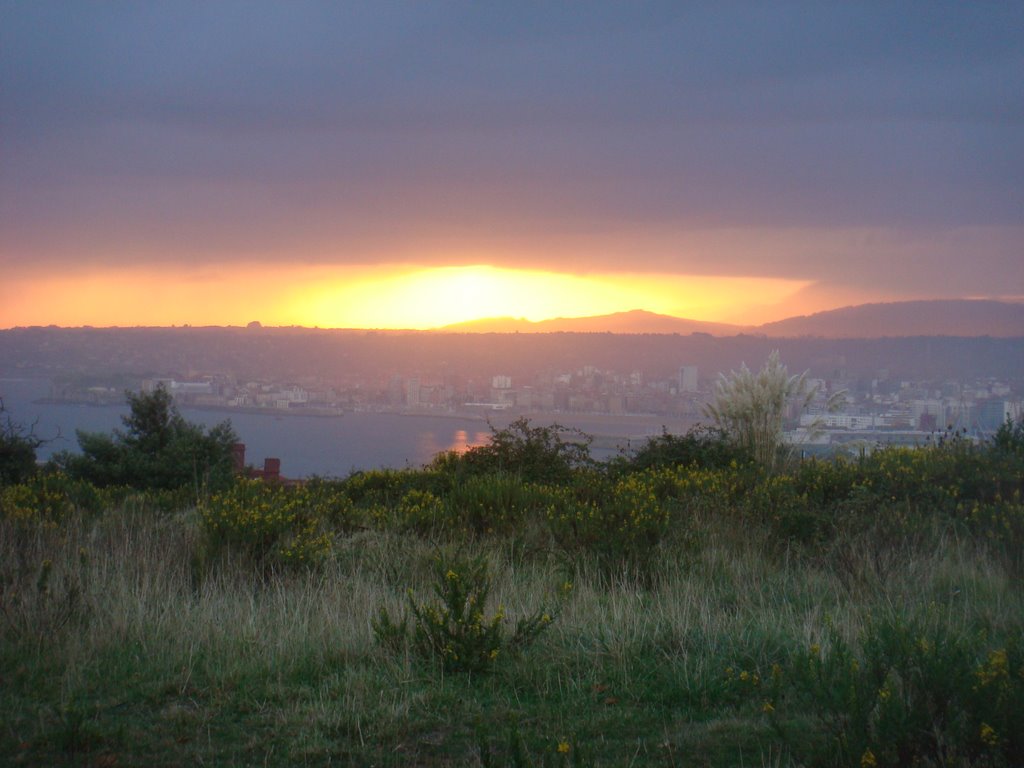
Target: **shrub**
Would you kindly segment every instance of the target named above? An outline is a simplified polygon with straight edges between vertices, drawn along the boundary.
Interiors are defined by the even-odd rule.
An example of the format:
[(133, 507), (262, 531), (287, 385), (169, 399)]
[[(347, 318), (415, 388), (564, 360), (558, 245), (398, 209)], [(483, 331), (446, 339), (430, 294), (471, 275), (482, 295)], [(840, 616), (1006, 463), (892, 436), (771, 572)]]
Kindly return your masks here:
[(744, 508), (755, 519), (767, 522), (774, 534), (783, 541), (809, 545), (821, 542), (826, 536), (830, 526), (831, 516), (829, 510), (818, 505), (803, 491), (792, 475), (779, 474), (766, 478), (755, 486), (745, 501)]
[(98, 513), (111, 504), (111, 494), (96, 488), (89, 483), (71, 478), (61, 473), (41, 473), (31, 477), (24, 483), (0, 488), (0, 516), (21, 523), (39, 523), (56, 525), (75, 512)]
[(691, 467), (725, 469), (733, 462), (746, 463), (751, 460), (750, 452), (730, 441), (723, 430), (707, 426), (698, 426), (691, 429), (684, 435), (672, 435), (665, 429), (660, 436), (652, 437), (631, 455), (627, 454), (610, 462), (609, 467), (615, 473), (642, 471), (654, 468)]
[(209, 547), (215, 553), (225, 548), (231, 548), (253, 557), (262, 565), (308, 565), (320, 562), (332, 552), (334, 532), (351, 528), (357, 520), (349, 498), (315, 486), (292, 488), (256, 480), (241, 480), (226, 492), (214, 495), (199, 507), (199, 519)]
[(414, 600), (411, 589), (408, 598), (408, 613), (396, 622), (383, 607), (373, 625), (376, 638), (385, 647), (394, 648), (407, 641), (409, 616), (413, 619), (411, 646), (421, 658), (439, 663), (446, 672), (480, 673), (491, 669), (501, 655), (523, 649), (533, 642), (553, 621), (551, 614), (541, 610), (518, 620), (510, 637), (507, 633), (504, 608), (500, 604), (490, 617), (485, 614), (490, 593), (491, 583), (486, 561), (481, 557), (471, 559), (438, 557), (435, 563), (434, 593), (436, 601), (419, 603)]
[(378, 469), (354, 473), (341, 482), (331, 484), (344, 493), (356, 504), (364, 508), (383, 507), (392, 508), (411, 490), (428, 492), (435, 496), (445, 493), (449, 485), (448, 478), (439, 472), (427, 470), (405, 469), (401, 470), (387, 469)]
[(602, 500), (584, 500), (566, 490), (558, 494), (548, 510), (548, 523), (556, 545), (568, 553), (583, 551), (594, 557), (601, 572), (607, 575), (627, 570), (646, 577), (653, 576), (657, 563), (655, 553), (670, 529), (671, 518), (669, 505), (659, 501), (649, 475), (631, 475), (614, 484)]
[(492, 428), (492, 436), (489, 444), (471, 448), (462, 454), (444, 453), (436, 457), (431, 467), (459, 477), (500, 473), (512, 474), (525, 481), (543, 484), (571, 482), (574, 471), (594, 464), (589, 453), (591, 438), (578, 430), (556, 424), (540, 427), (531, 427), (529, 419), (522, 417), (503, 429)]
[(992, 441), (993, 448), (1000, 453), (1024, 458), (1024, 420), (1013, 421), (1010, 417), (1002, 424), (995, 434)]
[[(441, 499), (429, 491), (415, 490), (410, 490), (403, 496), (398, 504), (394, 514), (395, 526), (402, 531), (409, 531), (422, 535), (437, 534), (449, 528), (451, 522), (448, 513), (448, 509)], [(380, 508), (381, 513), (386, 516), (389, 511), (385, 508)]]
[(1002, 757), (1007, 765), (1024, 765), (1024, 650), (1019, 639), (1004, 646), (991, 649), (975, 667), (973, 684), (971, 688), (969, 718), (966, 739), (971, 753), (988, 757)]
[(967, 518), (968, 527), (977, 536), (988, 543), (991, 548), (1008, 560), (1011, 567), (1019, 574), (1024, 572), (1024, 503), (1020, 491), (1015, 491), (1010, 499), (997, 499), (991, 503), (983, 503), (975, 502), (970, 508)]
[(475, 536), (495, 534), (508, 535), (521, 531), (535, 515), (542, 515), (548, 496), (544, 488), (526, 482), (505, 472), (479, 476), (472, 476), (454, 486), (446, 499), (449, 517), (460, 532)]
[[(798, 751), (804, 748), (783, 729), (784, 708), (789, 705), (814, 712), (827, 733), (828, 764), (851, 766), (886, 766), (964, 764), (1020, 764), (1024, 739), (1024, 680), (1017, 646), (982, 652), (977, 641), (943, 630), (926, 628), (922, 623), (888, 620), (869, 624), (856, 650), (833, 631), (827, 636), (824, 648), (817, 644), (793, 659), (787, 670), (775, 669), (763, 709)], [(821, 756), (807, 755), (809, 763), (822, 764)]]

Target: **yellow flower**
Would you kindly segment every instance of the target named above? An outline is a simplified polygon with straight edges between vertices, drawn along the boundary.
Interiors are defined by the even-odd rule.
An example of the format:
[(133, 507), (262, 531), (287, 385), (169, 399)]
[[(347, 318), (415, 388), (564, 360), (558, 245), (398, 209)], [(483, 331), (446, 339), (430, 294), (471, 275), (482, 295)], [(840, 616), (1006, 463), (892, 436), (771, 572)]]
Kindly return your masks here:
[(766, 700), (762, 707), (762, 711), (766, 714), (771, 714), (776, 710), (771, 702)]
[(458, 574), (452, 570), (448, 570), (446, 574), (446, 579), (449, 580), (454, 580), (458, 579)]
[(860, 761), (861, 768), (874, 768), (877, 764), (877, 759), (869, 747), (863, 754)]
[(1007, 653), (1005, 649), (990, 651), (986, 663), (976, 673), (980, 683), (984, 686), (992, 683), (998, 680), (1007, 678), (1009, 674), (1009, 666)]
[(989, 746), (996, 746), (998, 743), (998, 738), (994, 729), (986, 723), (982, 723), (980, 730), (980, 737), (983, 743)]
[(820, 654), (821, 649), (819, 644), (815, 643), (810, 646), (810, 653), (815, 656)]
[(565, 754), (569, 753), (571, 748), (569, 743), (563, 741), (558, 744), (557, 748), (557, 752), (561, 754)]

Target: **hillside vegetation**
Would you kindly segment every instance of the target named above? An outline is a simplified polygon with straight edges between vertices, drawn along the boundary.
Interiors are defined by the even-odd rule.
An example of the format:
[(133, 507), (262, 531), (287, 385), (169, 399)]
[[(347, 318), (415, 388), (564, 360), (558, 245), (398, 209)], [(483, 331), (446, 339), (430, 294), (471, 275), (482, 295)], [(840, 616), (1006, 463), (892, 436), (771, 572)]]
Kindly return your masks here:
[(104, 485), (62, 473), (41, 473), (0, 490), (0, 754), (13, 765), (658, 765), (1012, 766), (1024, 764), (1024, 427), (1008, 423), (992, 443), (977, 446), (950, 434), (919, 450), (884, 449), (849, 460), (781, 462), (771, 472), (715, 430), (660, 436), (635, 453), (603, 464), (590, 460), (585, 436), (520, 420), (465, 455), (443, 454), (424, 469), (366, 472), (291, 488), (238, 478), (213, 490), (192, 483), (183, 490)]

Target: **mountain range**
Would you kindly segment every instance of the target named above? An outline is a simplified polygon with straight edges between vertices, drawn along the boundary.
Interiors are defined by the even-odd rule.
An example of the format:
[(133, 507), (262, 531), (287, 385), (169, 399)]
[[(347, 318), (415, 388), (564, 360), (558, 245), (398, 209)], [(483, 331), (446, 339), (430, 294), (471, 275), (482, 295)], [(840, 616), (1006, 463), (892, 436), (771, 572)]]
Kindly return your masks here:
[(639, 310), (590, 317), (558, 318), (534, 322), (521, 318), (504, 317), (488, 318), (445, 326), (436, 330), (444, 332), (469, 333), (555, 333), (682, 334), (703, 333), (715, 336), (760, 335), (771, 337), (869, 338), (926, 336), (991, 337), (1024, 337), (1024, 304), (986, 300), (919, 300), (897, 302), (864, 304), (793, 317), (756, 326), (748, 326), (698, 321)]

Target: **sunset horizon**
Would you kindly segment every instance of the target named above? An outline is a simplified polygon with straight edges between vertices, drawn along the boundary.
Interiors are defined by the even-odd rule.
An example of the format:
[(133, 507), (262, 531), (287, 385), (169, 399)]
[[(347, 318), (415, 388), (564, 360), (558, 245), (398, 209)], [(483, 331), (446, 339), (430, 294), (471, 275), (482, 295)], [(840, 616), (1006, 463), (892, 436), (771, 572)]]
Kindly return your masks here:
[[(389, 325), (326, 324), (313, 322), (274, 321), (273, 315), (249, 314), (246, 319), (233, 318), (215, 322), (188, 319), (163, 323), (129, 322), (94, 323), (90, 322), (74, 323), (42, 322), (0, 326), (0, 330), (15, 330), (21, 328), (53, 327), (66, 329), (199, 328), (221, 328), (283, 330), (291, 329), (335, 331), (393, 331), (475, 333), (565, 332), (561, 330), (550, 331), (545, 328), (563, 322), (632, 318), (641, 323), (645, 320), (680, 321), (714, 329), (713, 336), (752, 331), (781, 322), (826, 315), (837, 312), (884, 307), (963, 304), (1023, 306), (1024, 297), (975, 297), (961, 298), (939, 297), (934, 299), (874, 300), (777, 314), (758, 321), (741, 322), (652, 310), (641, 306), (580, 314), (556, 314), (531, 317), (514, 314), (484, 314), (432, 325), (393, 324)], [(615, 333), (643, 333), (678, 332), (645, 330), (636, 331), (605, 331)], [(899, 327), (892, 329), (893, 334), (898, 334)]]
[(540, 320), (644, 310), (704, 322), (753, 325), (862, 303), (975, 297), (1010, 300), (1024, 295), (1021, 94), (1007, 85), (1024, 79), (1020, 9), (941, 6), (922, 19), (895, 6), (693, 8), (595, 3), (586, 13), (568, 8), (286, 6), (263, 1), (241, 10), (186, 2), (127, 7), (41, 3), (6, 5), (0, 30), (0, 261), (6, 286), (0, 327), (237, 324), (258, 317), (268, 325), (429, 329), (498, 315)]

